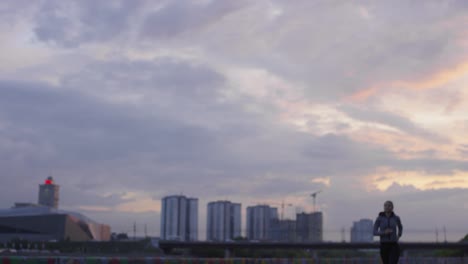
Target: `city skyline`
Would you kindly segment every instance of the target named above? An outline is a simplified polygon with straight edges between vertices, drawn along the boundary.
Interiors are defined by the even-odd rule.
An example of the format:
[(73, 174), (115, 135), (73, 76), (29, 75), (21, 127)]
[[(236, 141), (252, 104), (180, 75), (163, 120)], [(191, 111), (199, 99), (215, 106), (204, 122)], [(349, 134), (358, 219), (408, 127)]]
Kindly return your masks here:
[[(328, 242), (322, 238), (331, 231), (323, 228), (323, 212), (318, 211), (314, 201), (313, 211), (307, 212), (296, 207), (296, 213), (293, 218), (283, 216), (285, 205), (293, 206), (283, 201), (279, 203), (272, 203), (280, 206), (280, 214), (277, 207), (264, 203), (247, 206), (245, 210), (246, 221), (242, 222), (242, 217), (235, 214), (242, 214), (242, 204), (224, 200), (213, 201), (207, 202), (207, 216), (206, 229), (200, 228), (198, 198), (181, 195), (173, 194), (161, 198), (162, 210), (161, 223), (158, 235), (161, 239), (189, 241), (231, 241), (238, 238), (244, 238), (255, 241), (261, 240), (266, 241), (307, 242)], [(39, 184), (38, 203), (16, 202), (11, 209), (20, 208), (33, 208), (41, 207), (58, 208), (58, 191), (60, 186), (56, 184), (52, 176), (48, 176), (43, 184)], [(361, 219), (357, 221), (353, 221), (349, 229), (350, 233), (349, 241), (346, 237), (346, 227), (339, 230), (341, 234), (341, 241), (358, 242), (368, 242), (373, 241), (373, 219)], [(228, 216), (236, 219), (232, 226), (225, 230), (221, 229), (216, 231), (223, 231), (225, 236), (222, 240), (209, 233), (216, 230), (210, 230), (210, 214), (214, 215), (221, 213), (214, 211), (210, 213), (210, 208), (220, 210), (219, 205), (228, 207), (234, 215)], [(439, 232), (442, 231), (443, 240), (447, 242), (447, 229), (445, 225), (441, 230), (437, 227), (432, 231), (415, 230), (411, 231), (431, 233), (435, 232), (435, 241), (439, 243)], [(136, 235), (137, 225), (134, 221), (133, 226), (133, 235)], [(144, 228), (144, 235), (148, 236), (146, 222)], [(315, 199), (318, 192), (314, 192), (310, 195)], [(250, 222), (256, 226), (248, 228)], [(215, 221), (214, 225), (219, 227), (219, 223)], [(149, 236), (155, 236), (154, 232)], [(331, 232), (338, 232), (336, 229)]]
[[(145, 223), (149, 234), (159, 235), (162, 196), (181, 194), (199, 198), (199, 204), (204, 205), (209, 201), (228, 200), (247, 206), (259, 204), (293, 204), (283, 208), (286, 219), (298, 211), (313, 212), (313, 194), (322, 189), (316, 198), (317, 210), (323, 212), (324, 240), (341, 241), (343, 227), (347, 237), (353, 220), (364, 218), (375, 220), (386, 200), (392, 200), (405, 228), (402, 241), (436, 241), (436, 230), (446, 230), (447, 241), (456, 241), (468, 233), (468, 140), (466, 136), (468, 129), (468, 2), (463, 0), (393, 1), (319, 1), (239, 0), (233, 1), (187, 0), (176, 1), (122, 0), (112, 1), (4, 0), (0, 5), (0, 208), (7, 208), (18, 201), (37, 202), (37, 184), (51, 174), (60, 185), (60, 209), (81, 213), (111, 226), (115, 232), (133, 233), (133, 223), (137, 222), (137, 233), (142, 234)], [(199, 230), (205, 232), (207, 209), (199, 207)]]

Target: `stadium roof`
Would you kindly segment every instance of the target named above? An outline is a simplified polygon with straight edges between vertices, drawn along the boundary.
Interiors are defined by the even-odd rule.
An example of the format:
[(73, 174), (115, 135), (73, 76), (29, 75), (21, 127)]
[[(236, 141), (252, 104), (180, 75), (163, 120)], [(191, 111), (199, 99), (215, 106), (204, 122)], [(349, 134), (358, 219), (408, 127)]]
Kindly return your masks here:
[(27, 216), (50, 215), (56, 214), (63, 215), (70, 215), (88, 223), (96, 223), (96, 222), (85, 216), (79, 213), (75, 212), (57, 209), (50, 207), (32, 204), (28, 206), (15, 207), (8, 209), (0, 209), (0, 217), (8, 217)]

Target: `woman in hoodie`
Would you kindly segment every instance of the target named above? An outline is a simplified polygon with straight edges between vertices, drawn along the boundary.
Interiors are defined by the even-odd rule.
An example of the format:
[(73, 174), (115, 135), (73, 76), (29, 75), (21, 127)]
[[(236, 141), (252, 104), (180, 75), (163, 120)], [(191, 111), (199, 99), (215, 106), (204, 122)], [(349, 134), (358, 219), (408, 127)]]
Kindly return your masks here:
[(375, 236), (380, 236), (380, 254), (383, 264), (397, 264), (399, 259), (400, 251), (398, 244), (398, 241), (402, 234), (403, 228), (401, 222), (400, 217), (396, 215), (393, 211), (393, 202), (387, 200), (384, 204), (384, 211), (380, 212), (374, 224), (373, 232)]

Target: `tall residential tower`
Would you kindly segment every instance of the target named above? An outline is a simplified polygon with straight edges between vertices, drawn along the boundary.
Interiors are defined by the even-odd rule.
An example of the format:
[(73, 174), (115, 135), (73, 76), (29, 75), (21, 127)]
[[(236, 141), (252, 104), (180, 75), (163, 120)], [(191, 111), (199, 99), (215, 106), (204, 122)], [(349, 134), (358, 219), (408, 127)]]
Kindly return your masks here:
[(161, 219), (161, 239), (166, 240), (193, 241), (198, 241), (198, 198), (187, 198), (186, 196), (178, 195), (164, 197), (162, 200)]
[(241, 236), (241, 204), (237, 203), (232, 203), (228, 201), (217, 201), (208, 203), (207, 208), (207, 239), (214, 241), (228, 241)]
[(356, 222), (353, 222), (353, 225), (351, 229), (351, 242), (372, 242), (373, 240), (373, 221), (370, 219), (362, 219)]
[(322, 212), (304, 213), (304, 212), (296, 215), (296, 224), (297, 238), (298, 242), (323, 242), (323, 216)]
[(274, 239), (274, 235), (275, 227), (278, 221), (278, 212), (277, 208), (274, 208), (267, 205), (258, 205), (256, 206), (247, 207), (247, 238), (251, 240), (270, 240)]

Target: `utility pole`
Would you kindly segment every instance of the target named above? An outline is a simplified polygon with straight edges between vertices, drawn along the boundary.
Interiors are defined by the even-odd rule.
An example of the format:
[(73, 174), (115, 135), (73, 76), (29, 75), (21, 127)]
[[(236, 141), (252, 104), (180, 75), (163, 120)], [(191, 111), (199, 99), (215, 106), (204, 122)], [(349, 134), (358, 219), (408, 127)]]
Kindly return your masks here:
[(439, 241), (439, 237), (438, 230), (437, 226), (435, 230), (436, 239), (436, 243), (440, 242)]
[(345, 227), (342, 227), (341, 234), (342, 238), (342, 242), (346, 242), (345, 237)]
[(136, 222), (135, 220), (133, 227), (133, 235), (135, 241), (136, 239)]
[(444, 243), (447, 243), (446, 229), (445, 225), (443, 228), (444, 236)]
[(147, 232), (147, 224), (145, 224), (144, 227), (145, 238), (147, 238), (148, 237)]

